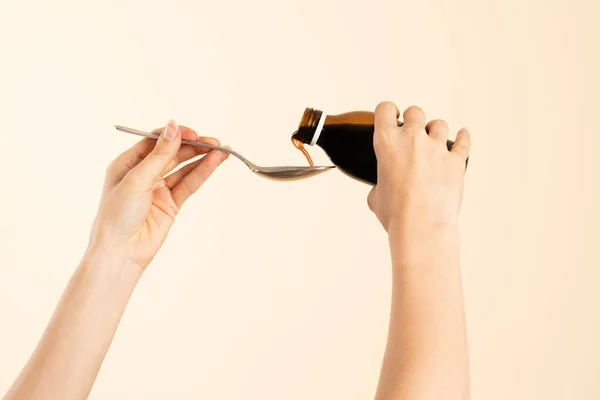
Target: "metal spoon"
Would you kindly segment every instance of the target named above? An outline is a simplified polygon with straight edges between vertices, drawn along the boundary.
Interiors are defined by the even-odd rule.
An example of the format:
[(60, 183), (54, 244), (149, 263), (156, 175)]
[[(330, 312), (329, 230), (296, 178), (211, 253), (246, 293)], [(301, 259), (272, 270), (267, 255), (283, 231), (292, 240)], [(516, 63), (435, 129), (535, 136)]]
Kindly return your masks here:
[[(240, 154), (226, 147), (221, 147), (203, 143), (185, 140), (181, 140), (183, 144), (202, 147), (220, 151), (226, 152), (236, 157), (249, 167), (251, 171), (266, 178), (274, 180), (297, 180), (320, 174), (330, 169), (335, 168), (334, 166), (317, 166), (313, 167), (297, 166), (283, 166), (261, 167), (251, 162)], [(116, 125), (115, 128), (120, 131), (153, 139), (158, 139), (160, 135)]]

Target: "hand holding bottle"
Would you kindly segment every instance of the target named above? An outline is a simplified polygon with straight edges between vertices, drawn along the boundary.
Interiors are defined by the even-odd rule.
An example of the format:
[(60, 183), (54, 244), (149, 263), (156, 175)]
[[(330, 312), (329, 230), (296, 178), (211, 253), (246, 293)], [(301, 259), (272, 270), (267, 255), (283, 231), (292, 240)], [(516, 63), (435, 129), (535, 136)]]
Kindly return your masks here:
[(410, 107), (403, 113), (403, 126), (398, 126), (399, 110), (392, 102), (385, 102), (378, 105), (375, 112), (374, 148), (377, 159), (377, 170), (378, 182), (369, 194), (368, 201), (369, 206), (387, 231), (397, 224), (407, 223), (414, 227), (436, 226), (456, 223), (461, 203), (466, 161), (469, 155), (471, 142), (469, 132), (464, 128), (459, 131), (454, 144), (450, 151), (446, 146), (449, 130), (445, 121), (433, 120), (426, 124), (425, 113), (418, 107)]

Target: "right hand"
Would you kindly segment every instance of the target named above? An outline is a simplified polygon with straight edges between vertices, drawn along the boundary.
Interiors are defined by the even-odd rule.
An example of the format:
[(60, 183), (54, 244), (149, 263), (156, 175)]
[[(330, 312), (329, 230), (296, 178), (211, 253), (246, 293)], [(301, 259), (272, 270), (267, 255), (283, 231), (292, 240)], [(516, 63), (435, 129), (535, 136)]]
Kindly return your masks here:
[(373, 188), (368, 197), (369, 206), (388, 233), (395, 226), (408, 223), (412, 226), (425, 227), (453, 224), (457, 223), (462, 198), (466, 159), (469, 155), (471, 140), (466, 128), (461, 129), (451, 150), (447, 150), (448, 126), (443, 120), (432, 120), (427, 125), (423, 110), (415, 106), (409, 108), (403, 113), (404, 123), (398, 128), (399, 109), (392, 102), (384, 102), (377, 106), (375, 113), (374, 147), (378, 162), (378, 184)]

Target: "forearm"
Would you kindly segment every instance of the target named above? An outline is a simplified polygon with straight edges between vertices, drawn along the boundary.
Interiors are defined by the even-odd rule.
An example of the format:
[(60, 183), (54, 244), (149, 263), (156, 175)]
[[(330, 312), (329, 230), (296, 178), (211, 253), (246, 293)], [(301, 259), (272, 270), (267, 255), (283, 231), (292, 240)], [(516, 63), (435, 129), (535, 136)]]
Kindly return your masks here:
[(127, 263), (125, 258), (104, 248), (100, 248), (88, 252), (70, 280), (52, 317), (37, 347), (13, 386), (6, 395), (5, 400), (22, 399), (57, 399), (66, 400), (87, 398), (94, 382), (130, 296), (141, 274), (141, 269)]
[(469, 382), (467, 344), (460, 271), (459, 242), (456, 224), (440, 225), (430, 228), (415, 227), (416, 225), (403, 224), (390, 230), (389, 236), (393, 266), (392, 301), (389, 336), (376, 400), (413, 399), (417, 400), (430, 399), (464, 400), (469, 398)]

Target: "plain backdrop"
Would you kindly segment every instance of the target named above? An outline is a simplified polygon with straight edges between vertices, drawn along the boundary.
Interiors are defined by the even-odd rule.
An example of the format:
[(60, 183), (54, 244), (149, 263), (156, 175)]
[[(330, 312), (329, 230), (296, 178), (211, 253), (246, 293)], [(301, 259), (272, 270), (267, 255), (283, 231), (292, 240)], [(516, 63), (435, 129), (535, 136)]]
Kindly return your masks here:
[[(599, 181), (599, 4), (591, 0), (426, 1), (266, 0), (227, 2), (189, 1), (0, 1), (0, 194), (0, 392), (6, 391), (32, 352), (68, 280), (84, 252), (108, 162), (139, 139), (113, 129), (114, 123), (151, 131), (172, 119), (218, 138), (260, 164), (305, 164), (303, 157), (289, 142), (305, 107), (315, 107), (332, 114), (356, 110), (373, 110), (379, 101), (392, 100), (402, 109), (417, 103), (430, 117), (446, 119), (453, 134), (466, 125), (474, 137), (461, 216), (463, 270), (474, 399), (600, 399), (600, 324)], [(335, 171), (304, 181), (283, 184), (261, 179), (233, 158), (183, 208), (168, 240), (137, 286), (90, 397), (94, 399), (372, 399), (386, 340), (390, 297), (390, 262), (386, 236), (365, 203), (369, 187)], [(329, 163), (322, 150), (309, 149), (317, 164)]]

